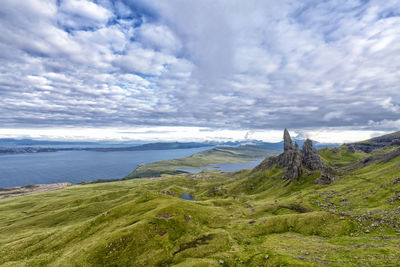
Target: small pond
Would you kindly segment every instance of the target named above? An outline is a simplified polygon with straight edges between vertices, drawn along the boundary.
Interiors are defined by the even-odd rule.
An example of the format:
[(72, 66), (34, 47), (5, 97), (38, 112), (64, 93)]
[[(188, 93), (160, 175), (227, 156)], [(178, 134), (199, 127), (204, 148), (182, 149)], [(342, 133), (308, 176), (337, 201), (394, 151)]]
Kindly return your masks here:
[(179, 197), (180, 198), (186, 200), (195, 201), (194, 197), (190, 195), (188, 191), (187, 190), (184, 194)]

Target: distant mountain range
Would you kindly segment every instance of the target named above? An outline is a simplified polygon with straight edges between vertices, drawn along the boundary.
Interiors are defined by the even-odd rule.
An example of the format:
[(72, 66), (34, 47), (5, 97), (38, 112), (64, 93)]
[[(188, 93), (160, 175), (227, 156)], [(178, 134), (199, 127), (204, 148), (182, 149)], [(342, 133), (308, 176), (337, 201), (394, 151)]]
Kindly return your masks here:
[[(29, 144), (35, 144), (31, 146), (15, 145), (10, 145), (11, 143), (4, 142), (4, 143), (0, 141), (0, 154), (8, 154), (31, 153), (47, 152), (66, 151), (93, 151), (102, 152), (125, 151), (135, 151), (158, 150), (185, 149), (192, 148), (196, 148), (210, 146), (214, 146), (214, 145), (206, 143), (186, 142), (188, 143), (172, 142), (168, 142), (150, 143), (139, 145), (134, 146), (130, 146), (122, 144), (112, 146), (112, 145), (107, 146), (101, 143), (69, 142), (64, 146), (61, 144), (62, 142), (55, 144), (49, 141), (38, 141), (40, 142), (44, 142), (39, 144), (47, 144), (47, 146), (43, 145), (43, 146), (38, 145), (34, 140), (30, 140)], [(9, 144), (5, 147), (4, 144)]]
[(128, 146), (144, 144), (146, 142), (140, 141), (128, 141), (124, 142), (102, 141), (97, 142), (83, 141), (60, 141), (44, 140), (24, 139), (4, 138), (0, 138), (0, 147), (28, 146), (63, 146), (67, 147), (88, 146)]
[[(132, 142), (127, 142), (115, 143), (99, 141), (100, 142), (78, 142), (58, 141), (23, 139), (16, 139), (7, 138), (3, 139), (0, 139), (0, 154), (9, 154), (30, 153), (49, 152), (79, 150), (104, 152), (121, 151), (134, 151), (157, 150), (184, 149), (211, 146), (237, 146), (249, 144), (265, 148), (273, 149), (278, 151), (282, 150), (283, 141), (274, 143), (255, 140), (221, 142), (210, 141), (200, 142), (158, 142), (154, 143)], [(338, 144), (324, 144), (314, 141), (314, 147), (319, 148), (338, 146)], [(305, 140), (295, 140), (301, 147)]]

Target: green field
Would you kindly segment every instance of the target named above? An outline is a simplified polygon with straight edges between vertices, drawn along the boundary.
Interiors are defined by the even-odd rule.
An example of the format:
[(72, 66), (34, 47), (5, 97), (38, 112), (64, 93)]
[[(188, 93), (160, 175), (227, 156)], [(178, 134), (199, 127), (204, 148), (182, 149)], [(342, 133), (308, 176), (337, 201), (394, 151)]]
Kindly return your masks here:
[(229, 163), (246, 162), (279, 154), (279, 151), (258, 146), (248, 145), (243, 146), (235, 147), (218, 147), (208, 150), (196, 153), (189, 157), (178, 159), (160, 161), (140, 166), (125, 178), (128, 179), (133, 178), (152, 177), (159, 176), (163, 174), (178, 174), (183, 172), (176, 170), (178, 169), (193, 168), (198, 168), (214, 164)]
[[(317, 185), (314, 180), (319, 176), (320, 170), (305, 174), (288, 186), (280, 180), (285, 170), (272, 168), (255, 171), (245, 170), (234, 174), (206, 171), (200, 174), (165, 175), (161, 178), (147, 178), (100, 184), (78, 185), (55, 191), (0, 200), (0, 265), (5, 266), (400, 266), (400, 156), (386, 162), (378, 161), (363, 167), (355, 168), (367, 155), (363, 153), (350, 153), (342, 146), (337, 153), (330, 148), (321, 150), (320, 154), (326, 164), (350, 169), (338, 175), (332, 185)], [(187, 190), (198, 201), (188, 201), (177, 198)], [(395, 148), (374, 152), (376, 157)]]

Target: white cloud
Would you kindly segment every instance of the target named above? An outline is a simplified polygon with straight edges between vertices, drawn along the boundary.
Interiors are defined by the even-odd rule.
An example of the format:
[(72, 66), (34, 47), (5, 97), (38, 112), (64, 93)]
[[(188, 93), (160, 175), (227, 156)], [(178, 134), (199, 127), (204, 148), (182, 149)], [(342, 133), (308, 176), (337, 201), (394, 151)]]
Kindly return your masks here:
[(178, 0), (164, 1), (94, 1), (80, 0), (51, 1), (4, 1), (0, 7), (0, 98), (0, 122), (3, 127), (58, 127), (62, 125), (77, 127), (130, 127), (134, 125), (149, 125), (204, 127), (236, 131), (244, 136), (243, 131), (252, 130), (256, 133), (288, 127), (297, 131), (325, 127), (349, 127), (358, 130), (396, 130), (400, 103), (399, 79), (400, 59), (400, 6), (398, 1), (259, 1), (203, 1), (187, 2)]
[(304, 131), (304, 136), (313, 140), (316, 140), (323, 143), (347, 143), (361, 141), (369, 139), (376, 136), (383, 135), (389, 133), (388, 131), (360, 130), (356, 130), (341, 128), (333, 129), (335, 128), (327, 128), (323, 129), (319, 129), (311, 130)]
[(173, 56), (155, 51), (156, 50), (142, 48), (140, 44), (136, 43), (131, 43), (128, 48), (126, 55), (117, 56), (113, 63), (113, 64), (121, 69), (126, 72), (134, 72), (146, 75), (160, 75), (166, 71), (167, 66), (176, 62), (178, 60)]
[(142, 44), (148, 47), (159, 50), (165, 51), (168, 53), (174, 53), (179, 52), (182, 46), (179, 39), (175, 35), (170, 29), (163, 25), (156, 25), (148, 23), (144, 23), (138, 28), (136, 32), (136, 36)]
[(87, 27), (100, 26), (105, 24), (111, 18), (112, 14), (109, 10), (90, 1), (84, 0), (62, 0), (60, 7), (60, 12), (66, 13), (66, 16), (61, 16), (61, 22), (70, 27), (76, 28)]
[(395, 113), (399, 113), (400, 111), (400, 106), (392, 103), (392, 97), (387, 97), (389, 98), (385, 98), (380, 104), (383, 108), (390, 111)]
[(343, 112), (341, 111), (333, 111), (335, 112), (330, 112), (324, 115), (323, 120), (326, 121), (331, 121), (333, 119), (341, 119), (343, 115)]

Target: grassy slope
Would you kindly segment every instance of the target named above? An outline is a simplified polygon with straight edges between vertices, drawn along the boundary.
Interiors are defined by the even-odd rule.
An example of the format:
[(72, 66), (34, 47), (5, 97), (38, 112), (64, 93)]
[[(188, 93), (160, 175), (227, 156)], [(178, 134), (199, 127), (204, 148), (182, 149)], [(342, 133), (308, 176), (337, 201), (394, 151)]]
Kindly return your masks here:
[(185, 158), (160, 161), (143, 165), (139, 167), (125, 178), (150, 177), (159, 176), (162, 174), (177, 174), (182, 173), (176, 169), (191, 168), (198, 168), (214, 164), (227, 163), (245, 162), (272, 155), (280, 154), (278, 151), (256, 146), (244, 145), (246, 146), (234, 147), (220, 147), (196, 153), (191, 156)]
[[(319, 172), (304, 176), (285, 188), (281, 182), (283, 170), (271, 169), (254, 173), (243, 171), (232, 176), (211, 171), (203, 173), (201, 178), (194, 179), (183, 175), (166, 177), (159, 179), (139, 179), (113, 183), (76, 186), (57, 191), (22, 197), (0, 200), (0, 264), (7, 266), (35, 266), (44, 265), (67, 266), (169, 266), (221, 266), (219, 259), (227, 266), (398, 266), (400, 262), (400, 236), (398, 232), (400, 220), (400, 183), (391, 184), (400, 175), (400, 156), (386, 163), (376, 163), (341, 175), (334, 184), (322, 186), (314, 184)], [(365, 155), (349, 153), (342, 148), (338, 155), (325, 148), (321, 153), (326, 163), (343, 166), (361, 159)], [(188, 190), (198, 201), (186, 201), (164, 193), (179, 195)]]

